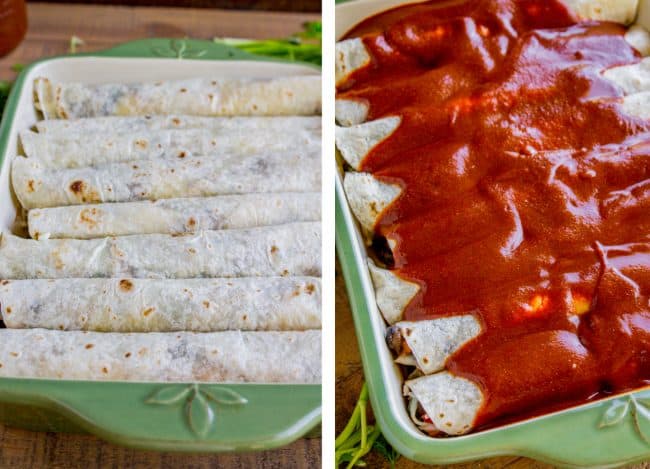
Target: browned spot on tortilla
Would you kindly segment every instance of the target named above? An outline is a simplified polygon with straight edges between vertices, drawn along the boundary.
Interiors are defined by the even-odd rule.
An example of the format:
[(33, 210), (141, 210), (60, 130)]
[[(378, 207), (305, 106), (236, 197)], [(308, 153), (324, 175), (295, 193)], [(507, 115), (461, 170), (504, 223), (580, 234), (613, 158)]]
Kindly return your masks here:
[(413, 331), (409, 328), (406, 328), (405, 331), (406, 336), (410, 336), (412, 332)]
[(289, 275), (289, 271), (286, 269), (284, 269), (282, 273), (282, 276), (286, 276)]
[(289, 91), (287, 91), (286, 94), (288, 97), (293, 97), (293, 92)]
[(145, 309), (143, 312), (143, 316), (145, 316), (145, 317), (152, 313), (155, 309), (154, 307), (152, 307)]
[(124, 357), (127, 358), (129, 358), (131, 356), (131, 352), (126, 352), (128, 353), (125, 353)]
[(170, 171), (171, 173), (175, 173), (175, 169), (173, 167)]
[(34, 187), (35, 181), (30, 179), (27, 184), (27, 188), (28, 192), (34, 192), (35, 188)]
[(10, 352), (10, 355), (14, 357), (18, 357), (18, 353), (14, 352)]
[(208, 93), (208, 96), (209, 100), (213, 100), (214, 96), (211, 92), (209, 95)]
[(7, 308), (6, 306), (6, 313), (9, 314), (12, 312), (12, 308), (8, 306)]
[(142, 348), (138, 351), (139, 356), (140, 355), (141, 356), (145, 354), (146, 354), (147, 350), (148, 349), (144, 347)]
[(181, 123), (180, 119), (176, 118), (173, 118), (172, 121), (173, 124), (178, 126), (178, 125), (182, 124)]
[(292, 292), (292, 296), (298, 296), (300, 295), (300, 291), (301, 290), (297, 289)]
[(148, 142), (145, 140), (136, 140), (135, 143), (136, 147), (137, 147), (144, 150), (145, 149), (148, 147)]
[(377, 207), (376, 206), (376, 202), (374, 201), (373, 200), (370, 204), (370, 208), (373, 213), (378, 213)]
[(85, 183), (81, 180), (77, 180), (72, 182), (69, 187), (72, 192), (78, 197), (80, 196), (81, 201), (85, 203), (92, 203), (102, 201), (99, 195), (95, 190), (88, 191)]
[(6, 285), (10, 283), (10, 281), (8, 280), (2, 280), (1, 284), (4, 285)]
[(97, 208), (85, 208), (80, 212), (79, 217), (81, 222), (87, 224), (91, 228), (97, 227), (97, 221), (92, 217), (97, 215)]
[(187, 89), (186, 88), (182, 88), (181, 87), (180, 92), (183, 93), (187, 92)]
[(215, 86), (217, 85), (217, 82), (213, 80), (211, 83), (214, 87)]
[(193, 227), (196, 225), (196, 220), (192, 217), (190, 217), (188, 221), (188, 226)]
[(102, 372), (106, 374), (108, 373), (108, 368), (104, 366), (103, 368), (102, 366)]
[(4, 367), (3, 366), (2, 362), (1, 364), (0, 362), (0, 368)]
[(139, 169), (139, 166), (134, 164), (133, 166), (132, 164), (132, 168), (135, 169)]
[(246, 321), (247, 319), (247, 315), (243, 315), (242, 318), (243, 321)]
[(124, 291), (128, 291), (132, 290), (133, 286), (133, 284), (130, 280), (126, 279), (122, 279), (119, 283), (119, 287)]
[(178, 155), (179, 158), (185, 158), (187, 155), (185, 151), (181, 151)]
[(195, 254), (196, 252), (197, 251), (193, 248), (188, 248), (188, 250), (191, 254)]
[(76, 194), (80, 194), (84, 191), (85, 187), (85, 183), (84, 182), (80, 180), (76, 180), (70, 184), (70, 190)]
[(427, 357), (423, 357), (422, 360), (424, 364), (428, 364), (429, 362), (429, 361)]
[(253, 104), (252, 107), (253, 110), (258, 110), (258, 106), (255, 104)]
[(210, 302), (206, 300), (207, 301), (203, 301), (203, 304), (205, 308), (209, 308), (210, 306)]
[(271, 253), (276, 253), (278, 251), (278, 247), (274, 245), (273, 245), (270, 250)]
[(59, 329), (62, 330), (64, 330), (64, 325), (59, 325)]
[(162, 86), (163, 83), (159, 81), (155, 83), (155, 86)]
[(315, 290), (315, 285), (311, 283), (308, 283), (305, 288), (308, 294), (313, 294)]
[(94, 347), (94, 345), (90, 343), (85, 345), (85, 349), (90, 349)]
[(217, 141), (213, 139), (212, 141), (211, 139), (211, 142), (212, 146), (216, 146), (217, 145)]

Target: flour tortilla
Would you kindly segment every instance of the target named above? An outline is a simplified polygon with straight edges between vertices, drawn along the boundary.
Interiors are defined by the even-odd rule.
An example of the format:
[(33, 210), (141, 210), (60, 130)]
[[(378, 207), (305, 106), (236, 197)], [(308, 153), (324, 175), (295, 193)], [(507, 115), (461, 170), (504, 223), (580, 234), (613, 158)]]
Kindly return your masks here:
[(25, 209), (108, 202), (125, 202), (183, 197), (196, 197), (259, 192), (307, 192), (320, 191), (321, 160), (319, 148), (308, 150), (297, 149), (290, 153), (261, 153), (254, 155), (216, 158), (208, 157), (191, 157), (116, 163), (94, 167), (52, 170), (45, 167), (37, 160), (31, 158), (15, 157), (12, 167), (12, 184), (18, 200)]
[(0, 241), (0, 279), (59, 278), (94, 278), (98, 277), (137, 278), (197, 278), (263, 276), (319, 276), (321, 271), (320, 255), (321, 251), (321, 224), (314, 222), (303, 222), (275, 226), (242, 230), (204, 231), (195, 234), (181, 236), (154, 234), (83, 240), (71, 239), (31, 240), (4, 233)]
[(207, 332), (231, 330), (298, 330), (317, 329), (321, 327), (320, 305), (321, 301), (320, 279), (312, 277), (249, 277), (226, 279), (86, 279), (14, 280), (0, 282), (0, 308), (5, 325), (10, 328), (35, 328), (116, 332), (161, 332), (184, 331)]
[(27, 131), (20, 134), (22, 144), (25, 156), (38, 160), (44, 168), (74, 168), (137, 160), (164, 158), (183, 158), (187, 156), (209, 156), (217, 158), (237, 156), (246, 156), (270, 152), (287, 153), (297, 148), (313, 151), (320, 148), (320, 134), (315, 131), (298, 129), (281, 132), (268, 130), (254, 132), (249, 130), (219, 132), (203, 129), (190, 129), (186, 130), (162, 130), (137, 133), (133, 132), (126, 133), (104, 132), (55, 136)]
[(650, 91), (650, 57), (642, 59), (639, 63), (611, 68), (603, 72), (604, 77), (619, 86), (624, 93), (628, 95), (640, 92)]
[(348, 126), (360, 124), (366, 121), (369, 111), (369, 104), (365, 101), (340, 98), (335, 100), (335, 118), (338, 124), (342, 126)]
[(353, 73), (367, 66), (371, 63), (371, 57), (361, 38), (354, 38), (345, 40), (336, 43), (335, 48), (335, 78), (337, 86), (343, 84), (349, 77)]
[(165, 81), (146, 83), (87, 84), (81, 83), (55, 83), (46, 78), (36, 78), (35, 83), (36, 105), (46, 119), (58, 118), (69, 119), (106, 116), (140, 116), (154, 114), (183, 114), (201, 116), (262, 116), (315, 115), (321, 112), (321, 78), (318, 74), (266, 79), (219, 78), (200, 78), (176, 81)]
[(405, 342), (410, 350), (410, 356), (398, 355), (396, 361), (398, 363), (409, 364), (413, 363), (424, 374), (431, 374), (443, 370), (447, 359), (467, 343), (479, 335), (481, 331), (481, 326), (478, 320), (471, 314), (466, 314), (457, 316), (443, 317), (429, 320), (413, 321), (400, 321), (390, 328), (387, 334), (387, 340), (391, 340), (393, 334), (399, 334), (401, 341)]
[(179, 129), (203, 129), (217, 132), (240, 131), (272, 131), (281, 132), (299, 129), (321, 131), (321, 116), (242, 117), (206, 117), (183, 115), (149, 115), (127, 117), (113, 116), (70, 120), (60, 119), (43, 120), (36, 123), (36, 130), (40, 133), (46, 133), (51, 136), (69, 135), (73, 133), (86, 135), (99, 132), (124, 133)]
[(213, 197), (165, 199), (150, 201), (80, 205), (30, 210), (28, 214), (29, 235), (35, 239), (60, 238), (74, 238), (87, 239), (100, 237), (139, 234), (178, 234), (209, 230), (248, 228), (302, 221), (319, 221), (321, 214), (321, 201), (320, 192), (302, 193), (281, 193), (230, 195)]
[(399, 197), (402, 191), (401, 187), (396, 184), (391, 184), (381, 181), (370, 173), (356, 172), (346, 172), (344, 178), (344, 189), (351, 209), (356, 218), (364, 230), (371, 233), (374, 231), (374, 227), (379, 217), (384, 209)]
[(643, 27), (637, 24), (633, 24), (628, 30), (625, 35), (625, 40), (636, 49), (637, 49), (644, 58), (650, 55), (650, 33)]
[(395, 116), (391, 116), (348, 127), (341, 127), (337, 126), (335, 132), (335, 139), (337, 148), (346, 162), (356, 170), (359, 170), (363, 160), (372, 149), (395, 132), (401, 123), (401, 117)]
[(636, 17), (639, 0), (563, 0), (566, 5), (581, 19), (618, 22), (624, 24), (629, 24), (633, 22)]
[(387, 323), (391, 325), (396, 323), (402, 320), (404, 311), (410, 302), (420, 290), (420, 285), (402, 279), (389, 270), (378, 267), (372, 260), (368, 260), (368, 265), (375, 292), (377, 305)]
[(163, 333), (113, 333), (66, 331), (54, 331), (42, 329), (0, 329), (0, 377), (90, 380), (192, 382), (319, 383), (321, 379), (320, 330), (276, 332), (247, 332), (235, 331), (204, 333), (183, 332)]
[[(459, 435), (469, 432), (472, 428), (484, 401), (484, 396), (478, 385), (467, 379), (453, 375), (447, 371), (430, 375), (406, 381), (404, 385), (404, 394), (410, 399), (411, 417), (416, 425), (426, 431), (435, 430), (452, 435)], [(434, 424), (419, 422), (414, 416), (417, 403), (421, 405)]]

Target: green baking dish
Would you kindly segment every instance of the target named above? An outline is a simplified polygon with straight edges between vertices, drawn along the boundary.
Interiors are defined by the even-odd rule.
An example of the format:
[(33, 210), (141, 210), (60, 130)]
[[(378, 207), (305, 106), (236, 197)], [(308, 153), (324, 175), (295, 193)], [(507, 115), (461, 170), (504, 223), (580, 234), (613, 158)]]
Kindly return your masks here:
[[(468, 461), (499, 455), (521, 455), (561, 466), (576, 467), (613, 467), (650, 458), (650, 392), (647, 388), (480, 432), (463, 436), (447, 438), (431, 438), (420, 432), (408, 417), (401, 391), (402, 378), (394, 363), (384, 339), (385, 324), (377, 308), (374, 291), (366, 265), (367, 255), (363, 239), (347, 203), (339, 166), (336, 177), (336, 239), (337, 251), (348, 290), (365, 376), (374, 413), (385, 437), (404, 456), (423, 463), (444, 464)], [(399, 4), (414, 3), (397, 0), (360, 0), (339, 4), (336, 8), (336, 36), (340, 37), (353, 26), (365, 18)]]
[[(226, 384), (103, 382), (0, 378), (0, 422), (6, 425), (40, 431), (88, 432), (115, 443), (150, 450), (214, 452), (221, 451), (246, 451), (268, 449), (285, 445), (305, 435), (316, 436), (320, 434), (321, 406), (321, 385)], [(132, 42), (101, 52), (44, 59), (28, 66), (18, 78), (7, 103), (0, 129), (0, 227), (8, 229), (15, 218), (17, 205), (9, 184), (9, 162), (17, 148), (17, 132), (33, 124), (37, 118), (33, 107), (32, 86), (33, 78), (44, 74), (57, 79), (95, 82), (117, 80), (177, 79), (204, 74), (227, 76), (269, 76), (320, 73), (319, 69), (309, 65), (262, 58), (230, 47), (205, 41), (166, 39), (152, 39)]]

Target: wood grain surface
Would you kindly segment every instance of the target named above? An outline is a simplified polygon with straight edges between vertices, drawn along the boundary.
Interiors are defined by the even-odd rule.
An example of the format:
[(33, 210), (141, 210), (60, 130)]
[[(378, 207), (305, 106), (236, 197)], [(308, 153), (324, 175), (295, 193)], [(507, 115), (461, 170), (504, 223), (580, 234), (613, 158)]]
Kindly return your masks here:
[(21, 63), (25, 64), (40, 58), (68, 52), (70, 36), (75, 35), (84, 40), (85, 45), (78, 49), (84, 51), (101, 50), (121, 42), (148, 37), (159, 37), (209, 39), (216, 37), (281, 38), (300, 30), (304, 22), (320, 19), (320, 15), (300, 13), (169, 8), (81, 5), (28, 3), (29, 28), (26, 38), (20, 46), (7, 56), (0, 59), (0, 79), (11, 79), (16, 75), (11, 69), (12, 64)]
[[(336, 361), (336, 428), (337, 434), (342, 430), (352, 412), (357, 400), (363, 381), (363, 373), (345, 283), (339, 264), (337, 259), (335, 288), (336, 294)], [(396, 469), (418, 469), (444, 467), (459, 469), (481, 468), (490, 469), (548, 469), (554, 466), (521, 457), (497, 457), (465, 464), (441, 466), (426, 466), (401, 457), (397, 462)], [(372, 453), (364, 459), (370, 468), (387, 469), (391, 467), (381, 455)], [(650, 462), (629, 466), (630, 469), (650, 469)]]
[[(319, 15), (307, 14), (210, 10), (198, 10), (69, 5), (30, 3), (28, 7), (30, 27), (25, 41), (10, 55), (0, 60), (0, 79), (11, 79), (15, 76), (10, 67), (16, 63), (26, 63), (45, 56), (67, 53), (70, 35), (76, 35), (85, 40), (84, 51), (103, 49), (124, 41), (146, 37), (178, 37), (211, 38), (215, 36), (249, 37), (254, 38), (284, 37), (300, 29), (302, 22), (319, 19)], [(54, 433), (37, 433), (0, 426), (0, 468), (115, 468), (122, 467), (150, 469), (163, 468), (302, 468), (309, 469), (321, 466), (321, 439), (304, 439), (280, 450), (246, 454), (200, 455), (146, 452), (115, 446), (91, 436)]]
[[(321, 4), (320, 0), (69, 0), (69, 3), (104, 4), (140, 6), (156, 6), (160, 7), (165, 6), (187, 7), (204, 8), (228, 8), (244, 10), (274, 10), (308, 12), (320, 12)], [(65, 3), (65, 1), (59, 0), (43, 0), (49, 3)]]

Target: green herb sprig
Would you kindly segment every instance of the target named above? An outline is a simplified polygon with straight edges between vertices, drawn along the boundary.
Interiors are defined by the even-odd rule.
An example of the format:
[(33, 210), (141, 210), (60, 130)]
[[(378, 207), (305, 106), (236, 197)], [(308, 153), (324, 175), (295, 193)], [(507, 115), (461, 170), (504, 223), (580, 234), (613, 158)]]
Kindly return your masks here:
[(252, 54), (286, 59), (294, 61), (299, 61), (311, 63), (320, 66), (322, 65), (322, 23), (317, 21), (315, 22), (308, 22), (303, 25), (303, 31), (284, 39), (255, 40), (232, 38), (215, 38), (214, 42), (220, 43), (232, 46)]
[(335, 463), (337, 468), (347, 463), (346, 469), (350, 469), (356, 466), (365, 467), (366, 463), (361, 459), (374, 449), (386, 458), (393, 467), (400, 455), (384, 438), (378, 425), (368, 425), (367, 418), (368, 392), (366, 384), (364, 383), (358, 400), (351, 416), (344, 429), (335, 440)]

